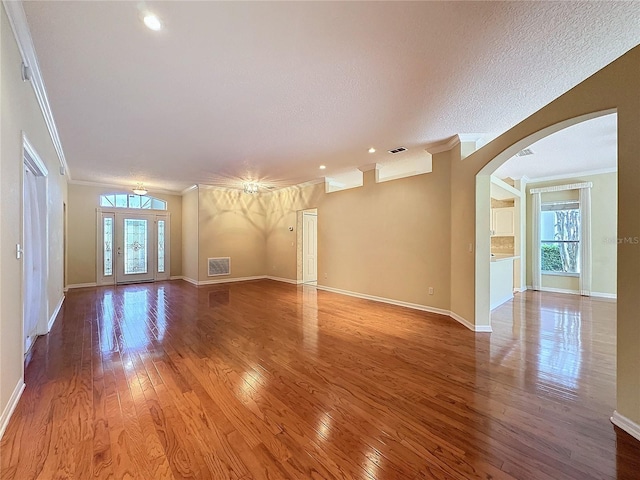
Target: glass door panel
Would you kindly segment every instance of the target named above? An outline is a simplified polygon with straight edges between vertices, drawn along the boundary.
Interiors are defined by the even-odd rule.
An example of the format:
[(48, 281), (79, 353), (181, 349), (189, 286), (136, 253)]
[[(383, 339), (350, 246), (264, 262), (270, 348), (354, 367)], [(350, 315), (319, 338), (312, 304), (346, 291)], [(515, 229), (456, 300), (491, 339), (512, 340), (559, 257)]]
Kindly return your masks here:
[(113, 275), (113, 226), (114, 220), (113, 216), (105, 216), (103, 219), (103, 277), (109, 277)]
[(158, 242), (158, 258), (157, 269), (158, 273), (165, 273), (165, 220), (158, 220), (157, 223), (158, 232), (157, 236)]
[(154, 215), (116, 214), (116, 283), (123, 283), (150, 281), (154, 280), (156, 258), (154, 250), (155, 244), (151, 240), (153, 233)]

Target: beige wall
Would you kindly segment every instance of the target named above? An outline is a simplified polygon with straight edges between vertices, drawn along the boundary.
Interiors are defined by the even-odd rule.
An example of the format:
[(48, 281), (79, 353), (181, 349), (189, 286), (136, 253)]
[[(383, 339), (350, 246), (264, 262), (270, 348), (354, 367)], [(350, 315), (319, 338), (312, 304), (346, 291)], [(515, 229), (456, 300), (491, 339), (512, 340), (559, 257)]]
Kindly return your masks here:
[[(640, 237), (640, 218), (637, 200), (640, 196), (640, 162), (637, 157), (640, 150), (640, 82), (640, 47), (636, 47), (600, 71), (462, 161), (452, 163), (452, 191), (461, 193), (452, 197), (452, 223), (460, 233), (460, 240), (452, 239), (452, 311), (479, 324), (484, 324), (489, 317), (488, 292), (481, 291), (475, 296), (475, 281), (479, 287), (488, 282), (489, 275), (489, 236), (484, 233), (489, 229), (489, 191), (487, 177), (501, 164), (520, 150), (543, 137), (575, 122), (576, 117), (587, 119), (600, 112), (617, 110), (618, 128), (618, 237)], [(640, 309), (640, 244), (621, 244), (617, 251), (617, 312), (617, 411), (635, 422), (640, 422), (640, 375), (636, 372), (640, 361), (640, 324), (637, 320), (637, 313)], [(476, 239), (479, 260), (467, 253), (467, 244)], [(475, 193), (477, 173), (479, 190)]]
[[(284, 189), (265, 196), (267, 212), (267, 266), (269, 275), (296, 280), (296, 232), (287, 230), (290, 225), (296, 227), (296, 211), (312, 208), (318, 208), (318, 285), (448, 310), (450, 294), (449, 263), (451, 230), (450, 226), (449, 153), (435, 155), (432, 173), (376, 184), (373, 170), (364, 173), (364, 186), (325, 195), (323, 185)], [(434, 288), (434, 295), (427, 294), (430, 286)]]
[(182, 276), (197, 282), (198, 278), (198, 199), (199, 193), (196, 187), (182, 196), (182, 249), (181, 253), (182, 261)]
[(261, 195), (248, 195), (241, 191), (228, 189), (200, 187), (199, 192), (198, 236), (199, 240), (198, 269), (200, 281), (217, 280), (221, 277), (208, 277), (208, 258), (231, 257), (231, 275), (224, 278), (240, 278), (264, 275), (266, 262), (265, 211)]
[(0, 413), (4, 412), (10, 397), (17, 385), (23, 378), (22, 279), (22, 260), (16, 259), (16, 244), (22, 243), (22, 170), (23, 161), (22, 133), (23, 130), (48, 170), (47, 185), (47, 202), (49, 231), (48, 242), (49, 259), (46, 298), (49, 319), (63, 297), (63, 206), (67, 198), (66, 178), (59, 174), (60, 164), (34, 93), (31, 84), (21, 80), (21, 66), (22, 60), (4, 9), (0, 7), (0, 87), (1, 91), (0, 170), (0, 389)]
[[(592, 229), (592, 290), (595, 294), (602, 293), (611, 295), (616, 294), (616, 277), (617, 245), (615, 240), (617, 236), (617, 173), (608, 173), (599, 175), (585, 176), (578, 176), (568, 179), (537, 183), (531, 183), (527, 185), (527, 195), (531, 194), (529, 189), (583, 182), (593, 182), (593, 187), (591, 191), (592, 201), (592, 211), (591, 215)], [(579, 291), (579, 281), (578, 277), (548, 275), (542, 275), (542, 287)], [(529, 238), (527, 253), (527, 285), (532, 285), (532, 276), (531, 251), (533, 242), (531, 238), (533, 213), (531, 206), (532, 202), (527, 202), (527, 234)], [(578, 200), (578, 190), (568, 190), (557, 192), (549, 192), (541, 194), (542, 202), (569, 200)]]
[[(96, 283), (97, 213), (100, 194), (127, 193), (126, 188), (99, 187), (74, 184), (69, 184), (68, 225), (68, 244), (67, 281), (68, 285)], [(171, 263), (170, 268), (172, 276), (182, 276), (182, 196), (175, 195), (158, 194), (150, 191), (148, 195), (167, 201), (167, 210), (171, 216), (170, 244), (171, 252)]]
[[(266, 216), (265, 221), (266, 259), (266, 274), (277, 277), (295, 281), (298, 277), (297, 266), (297, 243), (302, 241), (301, 232), (298, 231), (297, 212), (318, 207), (326, 196), (324, 183), (305, 186), (297, 186), (279, 190), (269, 194), (263, 195)], [(319, 216), (318, 225), (319, 234), (321, 220)], [(295, 229), (289, 232), (289, 226)], [(299, 277), (302, 277), (301, 271)]]

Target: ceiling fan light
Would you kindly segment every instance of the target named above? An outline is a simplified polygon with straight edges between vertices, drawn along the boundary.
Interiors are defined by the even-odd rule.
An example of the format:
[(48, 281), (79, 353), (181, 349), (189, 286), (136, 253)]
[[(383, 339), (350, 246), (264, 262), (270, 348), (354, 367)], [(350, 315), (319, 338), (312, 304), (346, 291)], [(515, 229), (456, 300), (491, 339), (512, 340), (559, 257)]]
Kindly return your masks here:
[(142, 183), (138, 183), (134, 189), (133, 188), (133, 193), (139, 195), (145, 195), (149, 192), (148, 191), (144, 186)]
[(254, 194), (258, 193), (258, 184), (256, 183), (244, 183), (243, 188), (244, 192), (248, 194)]

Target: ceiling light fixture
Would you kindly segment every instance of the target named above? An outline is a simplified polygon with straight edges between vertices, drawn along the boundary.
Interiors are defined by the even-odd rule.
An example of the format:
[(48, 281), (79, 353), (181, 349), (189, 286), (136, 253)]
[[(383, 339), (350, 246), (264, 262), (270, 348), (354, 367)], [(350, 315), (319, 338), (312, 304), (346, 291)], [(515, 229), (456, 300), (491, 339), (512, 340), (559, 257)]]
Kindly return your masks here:
[(259, 187), (257, 183), (244, 183), (243, 188), (244, 192), (248, 194), (254, 194), (258, 193), (258, 189)]
[(134, 189), (133, 190), (134, 194), (141, 195), (145, 195), (149, 192), (148, 191), (144, 186), (143, 183), (138, 183)]
[(161, 20), (156, 15), (151, 13), (147, 13), (143, 18), (143, 21), (146, 26), (151, 30), (155, 31), (159, 31), (161, 30), (163, 26)]
[(325, 165), (321, 165), (320, 164), (319, 169), (323, 170), (327, 168), (326, 167)]
[(371, 153), (375, 153), (376, 151), (377, 150), (373, 147), (369, 148), (368, 152)]

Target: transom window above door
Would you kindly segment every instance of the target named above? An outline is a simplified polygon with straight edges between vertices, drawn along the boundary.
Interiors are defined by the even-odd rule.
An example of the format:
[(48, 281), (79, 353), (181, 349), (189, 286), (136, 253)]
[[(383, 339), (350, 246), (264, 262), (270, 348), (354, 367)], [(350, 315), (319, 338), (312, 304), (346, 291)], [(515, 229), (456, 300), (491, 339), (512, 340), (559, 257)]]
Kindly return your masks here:
[(124, 193), (119, 193), (117, 194), (112, 194), (100, 195), (100, 206), (103, 207), (119, 208), (142, 209), (167, 210), (167, 202), (150, 196)]

